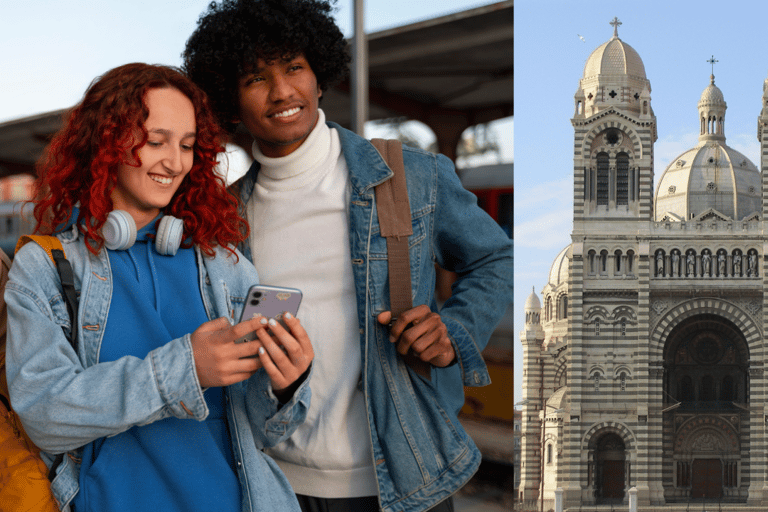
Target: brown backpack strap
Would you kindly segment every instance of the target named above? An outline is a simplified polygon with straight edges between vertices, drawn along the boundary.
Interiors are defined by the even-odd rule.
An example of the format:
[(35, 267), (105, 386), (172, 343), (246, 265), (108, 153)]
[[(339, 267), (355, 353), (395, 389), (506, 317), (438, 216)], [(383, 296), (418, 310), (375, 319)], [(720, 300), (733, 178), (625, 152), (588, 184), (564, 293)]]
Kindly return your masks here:
[[(394, 173), (392, 178), (375, 187), (377, 210), (381, 236), (386, 238), (387, 245), (390, 294), (390, 309), (393, 319), (408, 310), (412, 309), (412, 292), (411, 287), (408, 237), (413, 233), (405, 170), (403, 160), (402, 145), (399, 140), (372, 139), (371, 142)], [(416, 373), (430, 380), (430, 365), (409, 353), (403, 359)]]

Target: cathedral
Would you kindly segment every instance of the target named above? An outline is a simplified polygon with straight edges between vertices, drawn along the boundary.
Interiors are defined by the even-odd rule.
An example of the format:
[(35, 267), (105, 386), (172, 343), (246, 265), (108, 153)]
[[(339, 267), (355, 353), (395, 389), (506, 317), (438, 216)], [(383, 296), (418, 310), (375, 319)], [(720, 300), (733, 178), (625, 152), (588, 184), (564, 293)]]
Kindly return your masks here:
[(556, 257), (540, 297), (533, 291), (525, 303), (525, 327), (520, 333), (523, 349), (522, 460), (518, 502), (544, 501), (544, 511), (553, 508), (557, 488), (566, 511), (590, 505), (625, 507), (630, 495), (636, 496), (639, 511), (686, 509), (691, 503), (720, 505), (720, 510), (768, 510), (768, 405), (765, 374), (768, 291), (768, 224), (768, 83), (766, 79), (757, 129), (763, 173), (746, 157), (726, 144), (726, 99), (711, 75), (698, 101), (699, 143), (670, 162), (654, 187), (654, 146), (658, 130), (651, 100), (651, 86), (639, 53), (618, 37), (619, 20), (613, 19), (614, 36), (590, 54), (575, 93), (573, 116), (573, 230), (570, 244)]

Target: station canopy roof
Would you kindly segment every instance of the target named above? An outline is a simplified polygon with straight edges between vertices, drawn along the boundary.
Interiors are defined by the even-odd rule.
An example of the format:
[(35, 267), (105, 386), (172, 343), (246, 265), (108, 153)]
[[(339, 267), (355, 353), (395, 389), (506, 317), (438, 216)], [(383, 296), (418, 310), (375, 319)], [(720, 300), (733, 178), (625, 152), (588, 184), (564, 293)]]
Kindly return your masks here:
[[(489, 122), (513, 115), (513, 0), (508, 0), (375, 33), (368, 34), (369, 88), (369, 120), (402, 117), (422, 121), (434, 130), (440, 143), (441, 128), (450, 124), (468, 126)], [(68, 109), (62, 109), (0, 124), (0, 177), (21, 173), (32, 173), (34, 162), (38, 159), (51, 136), (60, 127), (62, 114)], [(346, 80), (324, 94), (321, 105), (328, 119), (348, 127), (351, 121), (350, 98), (350, 81)]]

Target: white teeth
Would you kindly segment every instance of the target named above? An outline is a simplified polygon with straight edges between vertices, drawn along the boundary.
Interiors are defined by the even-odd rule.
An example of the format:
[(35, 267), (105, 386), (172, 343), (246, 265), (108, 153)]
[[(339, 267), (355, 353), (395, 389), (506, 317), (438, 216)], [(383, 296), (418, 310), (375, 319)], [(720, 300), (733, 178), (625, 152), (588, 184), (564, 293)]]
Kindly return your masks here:
[(173, 180), (169, 177), (163, 177), (156, 175), (150, 175), (150, 178), (155, 181), (161, 184), (166, 185), (171, 184)]
[(277, 117), (279, 118), (283, 117), (287, 117), (297, 113), (300, 111), (300, 107), (295, 107), (297, 108), (290, 109), (286, 111), (274, 114), (273, 117)]

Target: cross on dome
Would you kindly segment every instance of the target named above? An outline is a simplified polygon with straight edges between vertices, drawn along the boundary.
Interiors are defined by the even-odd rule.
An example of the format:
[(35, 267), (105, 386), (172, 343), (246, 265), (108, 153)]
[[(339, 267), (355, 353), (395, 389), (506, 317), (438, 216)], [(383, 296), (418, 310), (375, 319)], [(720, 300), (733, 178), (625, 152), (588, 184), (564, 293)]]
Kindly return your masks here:
[(711, 64), (712, 68), (712, 74), (714, 77), (714, 64), (718, 62), (720, 62), (713, 57), (713, 54), (710, 59), (707, 60), (707, 62)]
[(613, 26), (614, 28), (614, 37), (618, 37), (618, 26), (622, 25), (622, 22), (616, 17), (614, 17), (614, 18), (609, 24)]

